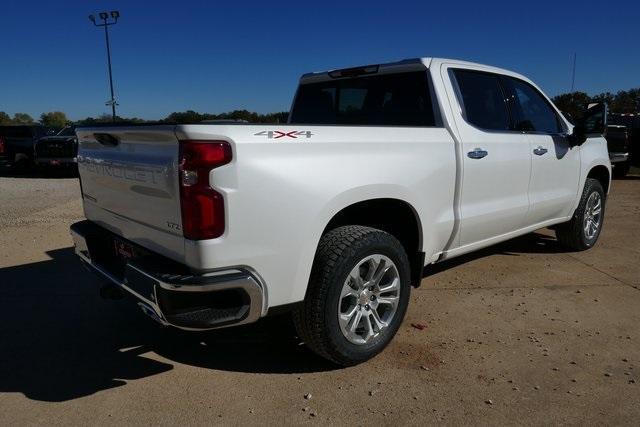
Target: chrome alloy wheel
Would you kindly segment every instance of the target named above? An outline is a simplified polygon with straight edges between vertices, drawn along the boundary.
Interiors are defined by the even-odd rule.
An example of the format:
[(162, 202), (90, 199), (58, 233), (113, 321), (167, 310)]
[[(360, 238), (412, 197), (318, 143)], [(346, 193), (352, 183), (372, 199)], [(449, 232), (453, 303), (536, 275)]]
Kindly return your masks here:
[(400, 276), (397, 268), (393, 261), (384, 255), (374, 254), (366, 257), (358, 262), (344, 282), (338, 303), (338, 319), (341, 330), (346, 339), (352, 343), (361, 345), (369, 342), (391, 324), (398, 306), (400, 294)]
[(602, 221), (602, 198), (598, 192), (593, 192), (589, 197), (586, 204), (584, 213), (583, 226), (585, 237), (590, 240), (594, 238), (597, 234)]

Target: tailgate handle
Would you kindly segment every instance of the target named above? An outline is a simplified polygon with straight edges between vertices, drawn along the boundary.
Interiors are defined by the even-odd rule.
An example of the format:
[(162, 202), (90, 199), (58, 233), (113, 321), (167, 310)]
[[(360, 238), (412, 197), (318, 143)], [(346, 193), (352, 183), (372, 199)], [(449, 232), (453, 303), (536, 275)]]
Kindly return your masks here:
[(101, 145), (114, 147), (118, 145), (120, 140), (116, 137), (108, 133), (95, 133), (93, 134), (95, 138)]

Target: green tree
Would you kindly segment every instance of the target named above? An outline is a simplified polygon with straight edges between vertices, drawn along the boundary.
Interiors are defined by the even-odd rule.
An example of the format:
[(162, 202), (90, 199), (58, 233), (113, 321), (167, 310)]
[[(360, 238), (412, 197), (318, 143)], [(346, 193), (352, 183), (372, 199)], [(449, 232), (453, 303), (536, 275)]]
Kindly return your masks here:
[[(112, 115), (104, 113), (96, 118), (90, 117), (76, 121), (75, 124), (79, 126), (90, 126), (104, 124), (109, 123), (113, 123)], [(116, 116), (115, 123), (122, 124), (130, 124), (153, 123), (151, 122), (137, 117), (127, 118)]]
[(61, 128), (69, 124), (70, 122), (67, 117), (65, 113), (60, 111), (52, 111), (54, 112), (42, 113), (40, 117), (40, 123), (47, 127), (57, 128)]
[(614, 94), (610, 92), (605, 92), (592, 96), (590, 96), (583, 92), (577, 92), (561, 94), (553, 98), (555, 105), (562, 111), (568, 113), (575, 119), (580, 118), (584, 112), (586, 107), (589, 103), (602, 102), (607, 102), (610, 112), (615, 113), (636, 113), (640, 112), (640, 88), (635, 88), (624, 91), (619, 91)]
[(34, 122), (33, 118), (28, 114), (26, 113), (15, 113), (14, 116), (13, 120), (14, 124), (33, 124)]
[(640, 108), (640, 88), (636, 88), (625, 91), (621, 91), (617, 92), (613, 98), (610, 103), (610, 111), (618, 113), (632, 113), (637, 112)]
[(199, 113), (192, 110), (188, 110), (183, 112), (175, 112), (170, 114), (160, 122), (171, 123), (198, 123), (204, 120), (243, 120), (252, 123), (286, 123), (288, 118), (288, 112), (283, 112), (264, 114), (260, 114), (255, 112), (251, 112), (247, 110), (236, 110), (219, 114)]
[(196, 112), (192, 110), (188, 110), (183, 112), (174, 112), (168, 115), (163, 121), (167, 122), (176, 123), (197, 123), (210, 118), (203, 114)]
[(6, 112), (2, 111), (0, 111), (0, 125), (7, 125), (12, 123), (12, 119), (11, 118)]
[(562, 112), (567, 113), (575, 120), (582, 116), (586, 107), (591, 101), (591, 97), (583, 92), (573, 92), (571, 93), (561, 94), (552, 99), (554, 103)]

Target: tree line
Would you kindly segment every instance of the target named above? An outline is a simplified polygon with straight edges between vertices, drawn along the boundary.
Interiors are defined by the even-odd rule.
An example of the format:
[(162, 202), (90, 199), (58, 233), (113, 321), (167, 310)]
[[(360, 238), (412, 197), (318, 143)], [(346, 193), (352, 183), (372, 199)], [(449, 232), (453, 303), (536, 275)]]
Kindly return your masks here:
[[(121, 123), (142, 124), (147, 123), (151, 124), (156, 123), (160, 124), (165, 123), (196, 123), (209, 120), (211, 121), (222, 120), (245, 121), (251, 123), (286, 123), (288, 119), (288, 112), (282, 112), (262, 114), (245, 110), (236, 110), (219, 114), (203, 113), (196, 112), (192, 110), (188, 110), (183, 112), (173, 112), (166, 117), (160, 120), (147, 120), (135, 117), (128, 118), (116, 116), (116, 122)], [(108, 123), (113, 123), (112, 116), (108, 114), (103, 114), (97, 117), (88, 117), (84, 119), (76, 121), (69, 120), (66, 114), (61, 111), (57, 111), (42, 113), (38, 121), (26, 113), (15, 113), (12, 117), (4, 111), (0, 111), (0, 125), (19, 125), (40, 124), (47, 127), (54, 128), (61, 128), (68, 125), (73, 124), (80, 126), (87, 126)]]
[[(591, 96), (584, 92), (579, 91), (557, 95), (551, 99), (561, 111), (569, 114), (574, 119), (580, 118), (589, 103), (600, 102), (607, 102), (611, 113), (640, 113), (640, 87), (614, 93), (606, 92)], [(226, 120), (245, 121), (251, 123), (286, 123), (288, 118), (288, 112), (281, 112), (262, 114), (245, 110), (236, 110), (219, 114), (201, 113), (191, 110), (180, 112), (173, 112), (163, 119), (151, 121), (135, 117), (127, 118), (116, 116), (116, 122), (125, 123), (195, 123), (211, 120)], [(70, 124), (74, 124), (82, 126), (93, 125), (112, 122), (112, 115), (105, 114), (95, 117), (89, 117), (74, 122), (68, 119), (66, 114), (61, 111), (41, 113), (38, 123), (44, 126), (54, 128), (61, 128)], [(37, 123), (34, 119), (27, 113), (16, 113), (12, 117), (4, 111), (0, 111), (0, 125), (14, 124), (19, 125)]]
[(552, 98), (555, 105), (562, 111), (569, 114), (572, 118), (577, 119), (581, 117), (585, 110), (587, 105), (591, 103), (606, 102), (610, 113), (640, 113), (640, 88), (635, 88), (624, 91), (619, 91), (615, 94), (608, 92), (601, 93), (590, 97), (587, 93), (578, 91), (558, 95)]

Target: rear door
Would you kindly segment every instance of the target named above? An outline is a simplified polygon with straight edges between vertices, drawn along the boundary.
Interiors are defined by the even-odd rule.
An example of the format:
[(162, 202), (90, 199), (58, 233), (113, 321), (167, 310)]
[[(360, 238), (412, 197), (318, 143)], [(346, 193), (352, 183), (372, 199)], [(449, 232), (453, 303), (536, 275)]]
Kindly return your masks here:
[(532, 156), (531, 182), (529, 188), (530, 208), (527, 218), (528, 225), (534, 225), (570, 215), (576, 199), (580, 172), (580, 149), (569, 144), (563, 123), (548, 99), (537, 89), (527, 82), (513, 77), (503, 76), (504, 85), (512, 96), (513, 102), (512, 109), (515, 119), (515, 127), (526, 134)]
[(175, 258), (180, 257), (184, 250), (181, 226), (180, 195), (178, 181), (178, 168), (179, 144), (174, 132), (174, 126), (149, 126), (124, 128), (79, 128), (77, 132), (79, 143), (78, 163), (85, 213), (87, 218), (124, 237), (151, 249)]
[(478, 70), (450, 68), (448, 73), (451, 79), (455, 96), (460, 106), (460, 114), (454, 114), (456, 124), (462, 143), (462, 177), (460, 199), (460, 246), (466, 246), (499, 236), (523, 228), (529, 207), (528, 190), (531, 168), (531, 153), (526, 135), (513, 130), (505, 94), (501, 85), (499, 75)]

